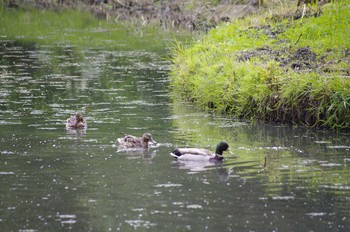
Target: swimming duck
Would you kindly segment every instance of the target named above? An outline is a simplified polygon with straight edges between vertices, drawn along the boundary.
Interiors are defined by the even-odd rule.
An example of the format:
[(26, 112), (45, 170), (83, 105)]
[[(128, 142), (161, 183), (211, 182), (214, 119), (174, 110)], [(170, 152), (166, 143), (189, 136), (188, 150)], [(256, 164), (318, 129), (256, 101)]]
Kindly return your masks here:
[(126, 148), (138, 148), (147, 149), (149, 145), (149, 142), (153, 144), (157, 142), (155, 141), (150, 133), (144, 133), (142, 137), (138, 137), (131, 135), (127, 135), (127, 133), (124, 137), (120, 138), (117, 139), (121, 147)]
[(71, 117), (67, 119), (66, 126), (67, 129), (74, 129), (81, 128), (85, 128), (87, 127), (87, 123), (83, 117), (81, 113), (76, 113), (76, 115), (72, 116)]
[(224, 159), (223, 154), (224, 151), (228, 151), (232, 154), (230, 151), (229, 146), (226, 142), (221, 142), (216, 146), (216, 150), (215, 153), (212, 152), (206, 149), (200, 148), (178, 148), (173, 151), (173, 152), (169, 154), (178, 160), (179, 160), (186, 161), (184, 160), (193, 161), (220, 161)]

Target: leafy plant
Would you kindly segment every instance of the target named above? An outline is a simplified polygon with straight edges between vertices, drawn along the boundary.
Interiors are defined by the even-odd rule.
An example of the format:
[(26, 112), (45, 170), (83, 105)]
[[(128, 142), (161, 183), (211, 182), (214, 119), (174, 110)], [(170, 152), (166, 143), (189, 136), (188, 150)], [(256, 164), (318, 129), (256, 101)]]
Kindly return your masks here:
[(303, 23), (290, 17), (276, 22), (272, 17), (258, 16), (250, 17), (227, 24), (209, 32), (200, 42), (195, 42), (189, 47), (174, 48), (173, 66), (171, 74), (172, 86), (175, 94), (193, 102), (205, 109), (220, 113), (229, 113), (239, 117), (285, 123), (302, 124), (308, 126), (325, 127), (337, 129), (350, 129), (349, 119), (350, 81), (348, 77), (350, 70), (349, 50), (350, 46), (350, 21), (349, 0), (333, 3), (323, 7), (324, 14), (319, 17), (304, 18)]

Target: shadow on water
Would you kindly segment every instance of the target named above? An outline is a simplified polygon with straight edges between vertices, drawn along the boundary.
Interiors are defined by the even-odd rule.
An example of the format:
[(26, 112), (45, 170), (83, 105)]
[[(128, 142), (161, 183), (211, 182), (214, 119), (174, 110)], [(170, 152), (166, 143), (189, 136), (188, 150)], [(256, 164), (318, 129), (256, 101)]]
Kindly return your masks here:
[[(0, 48), (0, 177), (2, 185), (0, 192), (0, 231), (26, 230), (41, 231), (71, 230), (78, 231), (154, 231), (167, 231), (170, 227), (174, 231), (306, 231), (344, 231), (349, 229), (350, 186), (349, 153), (349, 136), (285, 126), (247, 122), (196, 110), (193, 106), (170, 97), (167, 75), (171, 64), (161, 54), (154, 52), (93, 49), (78, 50), (73, 46), (42, 46), (2, 40)], [(222, 140), (227, 140), (235, 156), (225, 155), (226, 159), (223, 163), (176, 162), (168, 154), (176, 147), (202, 147), (214, 150), (217, 143)], [(159, 144), (146, 151), (118, 152), (116, 140), (123, 132), (140, 136), (145, 132), (150, 132)], [(82, 112), (88, 121), (88, 130), (65, 130), (64, 121), (77, 111)]]

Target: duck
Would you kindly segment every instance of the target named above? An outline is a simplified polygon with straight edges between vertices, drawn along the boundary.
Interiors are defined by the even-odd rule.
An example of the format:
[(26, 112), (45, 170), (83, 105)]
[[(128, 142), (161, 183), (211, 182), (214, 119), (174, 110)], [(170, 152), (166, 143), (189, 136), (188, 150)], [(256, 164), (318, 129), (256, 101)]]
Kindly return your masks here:
[(78, 112), (76, 115), (74, 115), (67, 119), (66, 124), (66, 129), (82, 129), (87, 127), (87, 123), (82, 114)]
[(124, 137), (120, 138), (117, 139), (117, 140), (122, 148), (126, 148), (126, 149), (130, 148), (137, 149), (148, 149), (149, 145), (149, 143), (153, 144), (157, 143), (153, 138), (151, 134), (149, 133), (144, 133), (142, 137), (138, 137), (131, 135), (125, 134)]
[(220, 161), (224, 160), (223, 153), (224, 151), (228, 151), (231, 155), (232, 153), (229, 147), (228, 143), (224, 141), (223, 141), (218, 144), (217, 144), (215, 153), (207, 149), (201, 148), (178, 148), (169, 154), (176, 159), (182, 161)]

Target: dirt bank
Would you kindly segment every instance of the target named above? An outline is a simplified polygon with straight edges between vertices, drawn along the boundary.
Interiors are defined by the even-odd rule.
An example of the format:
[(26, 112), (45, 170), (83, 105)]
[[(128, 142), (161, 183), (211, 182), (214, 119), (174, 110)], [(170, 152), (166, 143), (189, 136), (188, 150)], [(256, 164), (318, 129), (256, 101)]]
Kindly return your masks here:
[(90, 11), (99, 18), (111, 21), (119, 20), (123, 21), (134, 22), (143, 25), (150, 24), (162, 27), (167, 29), (170, 28), (174, 29), (181, 28), (192, 30), (207, 30), (214, 27), (219, 23), (225, 21), (230, 21), (236, 18), (240, 18), (253, 13), (258, 12), (261, 7), (260, 0), (250, 0), (222, 1), (218, 4), (212, 4), (216, 1), (202, 0), (193, 1), (191, 0), (121, 0), (61, 0), (56, 1), (48, 0), (36, 0), (32, 1), (14, 0), (4, 1), (8, 7), (16, 8), (22, 6), (28, 7), (28, 5), (38, 7), (44, 9), (52, 9), (59, 10), (65, 8), (76, 8)]
[(219, 23), (225, 21), (229, 21), (235, 18), (239, 18), (258, 11), (260, 6), (253, 1), (242, 1), (241, 4), (224, 4), (214, 5), (206, 1), (191, 1), (187, 0), (161, 1), (144, 0), (142, 1), (125, 1), (125, 3), (116, 3), (111, 10), (106, 9), (106, 4), (101, 4), (98, 6), (93, 7), (94, 11), (109, 20), (115, 18), (122, 20), (132, 20), (139, 21), (142, 25), (149, 24), (158, 25), (165, 28), (185, 28), (191, 30), (207, 30), (215, 26)]

